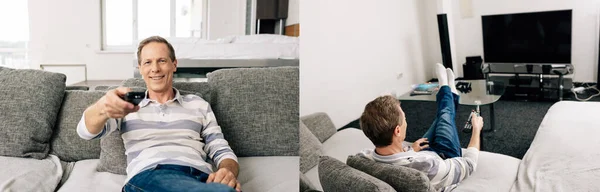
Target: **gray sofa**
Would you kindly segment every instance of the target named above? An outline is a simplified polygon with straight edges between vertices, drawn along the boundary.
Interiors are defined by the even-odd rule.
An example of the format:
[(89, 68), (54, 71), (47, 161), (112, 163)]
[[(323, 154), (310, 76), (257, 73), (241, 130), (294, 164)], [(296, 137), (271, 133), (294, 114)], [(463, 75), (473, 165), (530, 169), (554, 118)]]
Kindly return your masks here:
[[(76, 126), (85, 108), (104, 95), (106, 90), (65, 90), (65, 75), (35, 70), (16, 70), (0, 67), (0, 118), (3, 122), (0, 126), (0, 162), (4, 165), (0, 172), (0, 191), (120, 191), (126, 177), (124, 173), (125, 163), (124, 151), (119, 133), (116, 132), (100, 140), (85, 141), (76, 134)], [(198, 94), (210, 103), (227, 140), (239, 158), (240, 172), (238, 179), (242, 185), (243, 191), (297, 191), (299, 186), (298, 123), (298, 67), (229, 69), (215, 71), (209, 74), (207, 82), (175, 82), (174, 86), (181, 91)], [(121, 85), (141, 89), (146, 87), (141, 79), (128, 79)]]
[[(461, 182), (454, 191), (497, 191), (501, 192), (558, 191), (599, 191), (600, 183), (594, 181), (600, 180), (600, 153), (597, 149), (600, 144), (597, 137), (600, 133), (600, 102), (584, 102), (562, 101), (556, 103), (547, 111), (537, 131), (534, 139), (522, 160), (504, 155), (484, 151), (480, 152), (476, 171), (468, 178)], [(300, 128), (301, 147), (300, 148), (302, 177), (301, 184), (305, 191), (315, 190), (334, 191), (427, 191), (427, 181), (417, 179), (425, 175), (414, 174), (414, 170), (406, 168), (383, 174), (380, 165), (370, 165), (370, 169), (356, 165), (357, 158), (348, 156), (355, 154), (364, 148), (375, 148), (359, 129), (350, 128), (337, 131), (326, 113), (317, 113), (301, 117), (301, 121), (305, 126)], [(414, 113), (414, 110), (405, 110), (408, 119), (422, 119), (433, 118), (427, 113)], [(423, 107), (422, 103), (414, 103), (404, 102), (402, 108)], [(410, 121), (409, 126), (426, 126), (427, 123)], [(407, 177), (398, 177), (390, 179), (389, 175), (402, 175)], [(405, 146), (412, 143), (405, 142)]]
[[(401, 167), (392, 174), (412, 175), (396, 182), (386, 182), (353, 167), (346, 165), (350, 155), (354, 155), (364, 149), (375, 147), (360, 129), (349, 128), (338, 131), (326, 113), (317, 113), (301, 117), (301, 123), (300, 134), (300, 150), (301, 160), (300, 164), (303, 180), (301, 177), (301, 186), (305, 186), (302, 190), (307, 191), (315, 190), (320, 191), (433, 191), (427, 180), (419, 180), (418, 178), (427, 178), (424, 174), (417, 171)], [(520, 160), (509, 156), (482, 151), (479, 156), (477, 170), (466, 180), (461, 183), (454, 191), (509, 191), (516, 178)], [(392, 175), (384, 172), (383, 176)], [(404, 145), (412, 145), (408, 141)]]

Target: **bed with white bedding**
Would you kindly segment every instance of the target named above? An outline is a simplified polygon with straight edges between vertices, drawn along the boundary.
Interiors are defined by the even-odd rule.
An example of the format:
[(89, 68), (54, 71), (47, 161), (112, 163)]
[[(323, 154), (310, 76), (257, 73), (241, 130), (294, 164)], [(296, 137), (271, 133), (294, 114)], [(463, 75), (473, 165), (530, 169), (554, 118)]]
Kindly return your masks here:
[(520, 163), (516, 180), (511, 191), (586, 191), (598, 191), (600, 187), (600, 141), (600, 102), (583, 102), (563, 101), (555, 104), (549, 109), (542, 122), (530, 147)]
[[(259, 35), (233, 36), (222, 38), (215, 40), (207, 40), (195, 38), (171, 38), (167, 40), (173, 45), (178, 62), (178, 68), (185, 73), (203, 73), (212, 71), (223, 68), (254, 67), (299, 66), (299, 41), (298, 37), (292, 37), (288, 36), (263, 34)], [(137, 58), (133, 59), (135, 77), (140, 77), (137, 67)]]

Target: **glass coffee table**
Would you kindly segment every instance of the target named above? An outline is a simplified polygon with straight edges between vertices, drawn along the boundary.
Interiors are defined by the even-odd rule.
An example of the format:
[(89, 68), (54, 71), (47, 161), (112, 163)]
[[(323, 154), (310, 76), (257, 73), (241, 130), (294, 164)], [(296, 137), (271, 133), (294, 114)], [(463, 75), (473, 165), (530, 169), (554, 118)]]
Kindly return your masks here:
[[(479, 106), (489, 106), (490, 118), (490, 130), (482, 130), (482, 134), (480, 134), (480, 149), (484, 151), (484, 145), (483, 132), (496, 132), (495, 126), (494, 103), (499, 100), (502, 95), (504, 94), (505, 88), (504, 84), (501, 82), (482, 80), (457, 80), (456, 82), (471, 82), (471, 90), (467, 92), (463, 92), (459, 90), (460, 99), (459, 100), (459, 104), (464, 105), (468, 105), (475, 106), (479, 103)], [(436, 97), (437, 91), (435, 91), (430, 95), (417, 95), (411, 96), (411, 91), (405, 94), (404, 94), (397, 98), (399, 100), (429, 101), (436, 102)], [(458, 123), (457, 126), (461, 126)]]
[[(489, 106), (490, 118), (490, 130), (486, 130), (486, 132), (490, 131), (493, 132), (496, 130), (495, 127), (494, 103), (499, 100), (502, 95), (504, 94), (505, 88), (504, 84), (501, 82), (490, 81), (484, 80), (457, 80), (456, 82), (471, 82), (471, 90), (467, 93), (459, 91), (460, 95), (459, 104), (463, 105), (467, 105), (476, 106), (478, 102), (480, 106)], [(433, 101), (435, 103), (436, 99), (437, 90), (430, 95), (417, 95), (411, 96), (412, 91), (402, 95), (397, 98), (399, 100)]]

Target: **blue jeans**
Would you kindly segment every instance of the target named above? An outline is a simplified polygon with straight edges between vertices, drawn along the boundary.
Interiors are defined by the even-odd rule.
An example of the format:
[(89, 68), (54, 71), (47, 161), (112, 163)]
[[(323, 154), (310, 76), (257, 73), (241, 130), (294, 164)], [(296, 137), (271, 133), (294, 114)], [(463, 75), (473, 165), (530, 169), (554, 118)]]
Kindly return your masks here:
[(458, 133), (455, 122), (455, 116), (457, 109), (459, 100), (459, 96), (451, 92), (451, 89), (447, 86), (442, 86), (436, 95), (437, 109), (436, 117), (432, 124), (423, 137), (428, 139), (429, 143), (429, 148), (423, 150), (429, 150), (438, 153), (443, 159), (457, 157), (461, 157), (462, 155)]
[(137, 174), (126, 183), (122, 190), (126, 192), (162, 191), (186, 191), (235, 192), (234, 189), (226, 185), (219, 183), (206, 183), (208, 176), (208, 174), (188, 166), (170, 165), (159, 165), (154, 168), (143, 171)]

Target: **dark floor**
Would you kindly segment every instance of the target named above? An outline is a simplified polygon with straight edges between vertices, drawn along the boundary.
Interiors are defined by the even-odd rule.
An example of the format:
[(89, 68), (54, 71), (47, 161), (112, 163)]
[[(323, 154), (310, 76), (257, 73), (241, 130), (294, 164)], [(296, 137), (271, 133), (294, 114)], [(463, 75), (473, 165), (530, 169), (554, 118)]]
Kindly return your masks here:
[[(508, 100), (503, 98), (494, 104), (496, 132), (483, 132), (484, 139), (483, 143), (485, 151), (493, 152), (507, 155), (521, 159), (528, 149), (544, 116), (548, 110), (556, 101), (537, 101), (515, 100)], [(406, 141), (414, 141), (422, 136), (426, 131), (435, 117), (436, 106), (435, 102), (423, 101), (401, 101), (401, 106), (405, 112), (408, 125)], [(460, 105), (458, 109), (456, 123), (460, 130), (463, 127), (473, 107)], [(482, 106), (481, 111), (484, 122), (484, 130), (490, 130), (489, 111), (489, 107)], [(459, 131), (459, 137), (461, 141), (461, 147), (467, 147), (470, 138), (470, 135)], [(359, 128), (358, 120), (355, 120), (342, 128), (350, 127)], [(596, 97), (593, 101), (600, 101), (600, 98)], [(566, 97), (565, 100), (572, 100), (572, 97)]]

